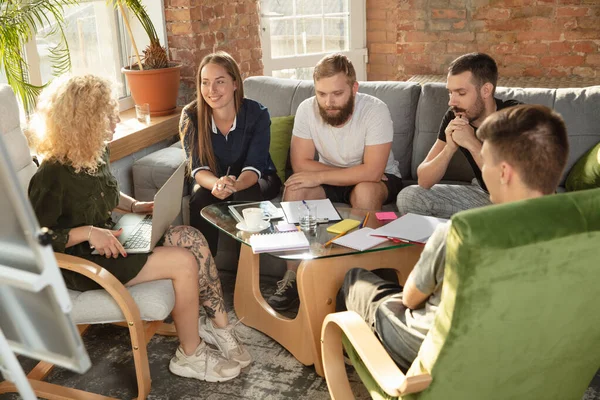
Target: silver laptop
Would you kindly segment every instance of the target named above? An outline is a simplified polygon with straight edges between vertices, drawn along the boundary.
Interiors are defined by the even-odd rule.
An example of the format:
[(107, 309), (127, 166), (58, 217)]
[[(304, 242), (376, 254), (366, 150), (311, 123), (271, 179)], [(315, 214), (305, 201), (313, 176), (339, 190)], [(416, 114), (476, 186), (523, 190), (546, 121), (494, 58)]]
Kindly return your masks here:
[[(154, 205), (153, 214), (134, 214), (136, 213), (125, 214), (117, 223), (114, 228), (115, 230), (123, 228), (123, 232), (118, 239), (122, 244), (127, 253), (147, 253), (153, 250), (160, 239), (181, 211), (182, 197), (185, 169), (186, 162), (183, 162), (156, 194), (154, 198)], [(92, 254), (98, 254), (95, 250)]]

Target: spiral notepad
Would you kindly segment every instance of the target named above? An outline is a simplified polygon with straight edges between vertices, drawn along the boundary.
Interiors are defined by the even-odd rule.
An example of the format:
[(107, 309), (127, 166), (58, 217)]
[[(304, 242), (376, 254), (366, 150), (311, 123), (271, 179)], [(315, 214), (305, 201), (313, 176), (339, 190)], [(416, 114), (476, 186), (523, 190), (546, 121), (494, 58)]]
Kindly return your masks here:
[(273, 252), (305, 249), (310, 247), (309, 242), (304, 233), (300, 231), (294, 231), (292, 232), (284, 232), (268, 234), (255, 234), (250, 237), (249, 242), (252, 248), (254, 254), (266, 252)]

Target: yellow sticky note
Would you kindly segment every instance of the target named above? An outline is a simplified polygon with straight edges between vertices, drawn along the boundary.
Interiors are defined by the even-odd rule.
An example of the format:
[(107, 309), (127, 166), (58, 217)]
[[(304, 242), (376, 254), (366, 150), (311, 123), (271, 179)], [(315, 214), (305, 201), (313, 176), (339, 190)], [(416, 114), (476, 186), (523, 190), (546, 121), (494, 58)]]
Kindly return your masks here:
[(339, 234), (344, 233), (360, 225), (360, 221), (352, 219), (345, 219), (327, 228), (327, 231), (331, 233)]

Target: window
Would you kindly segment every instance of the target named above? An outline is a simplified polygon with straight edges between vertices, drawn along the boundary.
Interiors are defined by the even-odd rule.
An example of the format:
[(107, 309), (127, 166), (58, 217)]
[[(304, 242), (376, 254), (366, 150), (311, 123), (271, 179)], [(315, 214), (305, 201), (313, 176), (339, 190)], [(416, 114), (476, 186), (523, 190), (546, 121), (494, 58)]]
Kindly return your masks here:
[(264, 74), (279, 77), (301, 79), (311, 79), (314, 66), (325, 54), (336, 52), (344, 53), (352, 60), (359, 80), (366, 80), (366, 19), (365, 2), (361, 0), (261, 0), (261, 40), (263, 51)]
[[(121, 14), (103, 0), (89, 0), (64, 8), (64, 31), (68, 42), (73, 74), (91, 73), (105, 77), (120, 85), (120, 110), (132, 108), (133, 102), (129, 95), (125, 77), (121, 72), (121, 67), (130, 64), (132, 51), (128, 34), (125, 30)], [(30, 82), (36, 85), (46, 84), (53, 77), (49, 50), (57, 44), (59, 36), (53, 29), (54, 25), (52, 20), (39, 30), (34, 40), (27, 44), (25, 50), (29, 66), (29, 74)], [(165, 34), (164, 9), (161, 1), (144, 1), (147, 10), (153, 21), (162, 44), (165, 45)], [(140, 52), (144, 49), (149, 40), (136, 18), (130, 15), (130, 23)]]

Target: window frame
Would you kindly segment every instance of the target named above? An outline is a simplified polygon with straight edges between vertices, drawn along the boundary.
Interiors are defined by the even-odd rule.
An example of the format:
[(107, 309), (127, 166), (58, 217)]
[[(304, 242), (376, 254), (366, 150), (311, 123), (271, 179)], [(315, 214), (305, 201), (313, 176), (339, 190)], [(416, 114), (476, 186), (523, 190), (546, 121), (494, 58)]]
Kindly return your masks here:
[[(307, 68), (314, 67), (323, 56), (332, 52), (323, 52), (304, 55), (296, 55), (273, 58), (271, 54), (271, 47), (270, 26), (272, 20), (296, 19), (308, 17), (306, 15), (296, 16), (282, 16), (275, 13), (267, 12), (261, 12), (260, 17), (260, 36), (263, 58), (263, 74), (267, 76), (272, 76), (273, 72), (286, 69)], [(367, 72), (368, 52), (366, 46), (366, 2), (363, 0), (349, 0), (348, 9), (348, 25), (349, 37), (348, 50), (338, 52), (346, 55), (352, 62), (355, 68), (357, 76), (357, 80), (365, 81), (367, 78)], [(315, 15), (323, 16), (323, 13), (315, 13)], [(299, 36), (295, 36), (294, 43), (296, 41)]]

